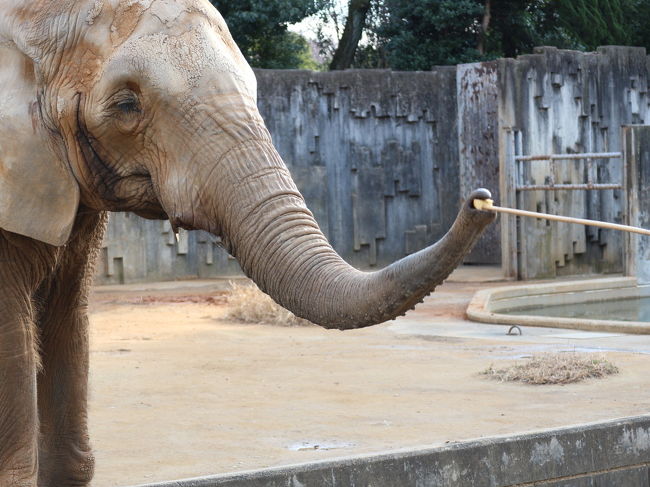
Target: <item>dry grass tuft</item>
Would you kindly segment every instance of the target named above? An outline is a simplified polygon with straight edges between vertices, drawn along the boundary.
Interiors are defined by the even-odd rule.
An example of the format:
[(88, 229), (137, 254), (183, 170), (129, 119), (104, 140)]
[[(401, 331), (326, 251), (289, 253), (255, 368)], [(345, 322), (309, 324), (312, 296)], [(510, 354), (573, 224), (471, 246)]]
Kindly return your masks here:
[(509, 367), (497, 369), (492, 366), (481, 373), (489, 378), (505, 382), (521, 382), (534, 385), (555, 384), (566, 384), (579, 382), (591, 378), (602, 378), (609, 375), (618, 373), (619, 369), (602, 355), (596, 355), (588, 353), (560, 353), (536, 354), (523, 364), (515, 364)]
[(231, 283), (231, 290), (228, 297), (229, 310), (226, 315), (227, 318), (248, 323), (261, 323), (282, 326), (316, 326), (309, 321), (298, 317), (289, 311), (279, 305), (257, 287), (253, 284), (241, 284)]

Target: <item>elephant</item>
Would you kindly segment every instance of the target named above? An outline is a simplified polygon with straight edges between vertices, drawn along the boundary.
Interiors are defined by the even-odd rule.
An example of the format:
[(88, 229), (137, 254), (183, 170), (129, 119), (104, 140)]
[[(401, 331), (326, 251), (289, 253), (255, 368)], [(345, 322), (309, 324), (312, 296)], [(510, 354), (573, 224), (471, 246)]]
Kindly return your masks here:
[(341, 329), (364, 327), (395, 318), (415, 306), (454, 270), (494, 218), (493, 213), (474, 208), (473, 199), (489, 199), (488, 190), (477, 190), (464, 202), (452, 227), (441, 240), (376, 272), (362, 272), (345, 263), (328, 243), (277, 152), (257, 108), (256, 79), (219, 13), (205, 0), (0, 0), (0, 361), (0, 485), (26, 487), (86, 486), (91, 482), (94, 466), (86, 419), (89, 359), (87, 297), (109, 212), (131, 212), (148, 219), (169, 220), (174, 229), (202, 229), (220, 237), (226, 250), (238, 260), (245, 274), (282, 306), (323, 327)]

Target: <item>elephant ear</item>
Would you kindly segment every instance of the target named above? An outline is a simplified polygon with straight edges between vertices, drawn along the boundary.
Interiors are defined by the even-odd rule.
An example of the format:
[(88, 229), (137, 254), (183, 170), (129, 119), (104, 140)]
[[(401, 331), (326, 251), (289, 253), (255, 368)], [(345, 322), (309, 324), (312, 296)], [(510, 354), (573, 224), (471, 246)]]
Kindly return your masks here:
[(32, 61), (12, 45), (0, 44), (0, 228), (56, 246), (64, 245), (69, 237), (79, 203), (79, 188), (66, 162), (58, 156), (43, 125), (38, 103), (34, 67)]

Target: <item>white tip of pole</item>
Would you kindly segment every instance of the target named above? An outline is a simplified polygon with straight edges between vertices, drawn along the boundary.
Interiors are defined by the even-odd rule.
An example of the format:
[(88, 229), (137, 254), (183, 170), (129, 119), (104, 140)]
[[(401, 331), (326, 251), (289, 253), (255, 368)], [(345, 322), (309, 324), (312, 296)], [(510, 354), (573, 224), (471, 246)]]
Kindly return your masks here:
[(491, 210), (493, 206), (494, 201), (491, 199), (474, 199), (473, 201), (473, 205), (475, 209), (480, 210)]

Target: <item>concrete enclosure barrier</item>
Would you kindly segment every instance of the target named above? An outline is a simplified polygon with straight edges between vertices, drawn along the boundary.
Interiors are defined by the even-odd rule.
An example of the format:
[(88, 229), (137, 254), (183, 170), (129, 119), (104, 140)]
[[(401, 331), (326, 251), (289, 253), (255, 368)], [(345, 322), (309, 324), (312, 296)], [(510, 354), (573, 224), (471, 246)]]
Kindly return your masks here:
[(436, 448), (400, 451), (378, 455), (370, 455), (228, 475), (224, 475), (153, 484), (145, 487), (300, 487), (397, 486), (432, 487), (606, 487), (648, 487), (650, 483), (650, 415), (613, 421), (508, 437), (491, 438)]

